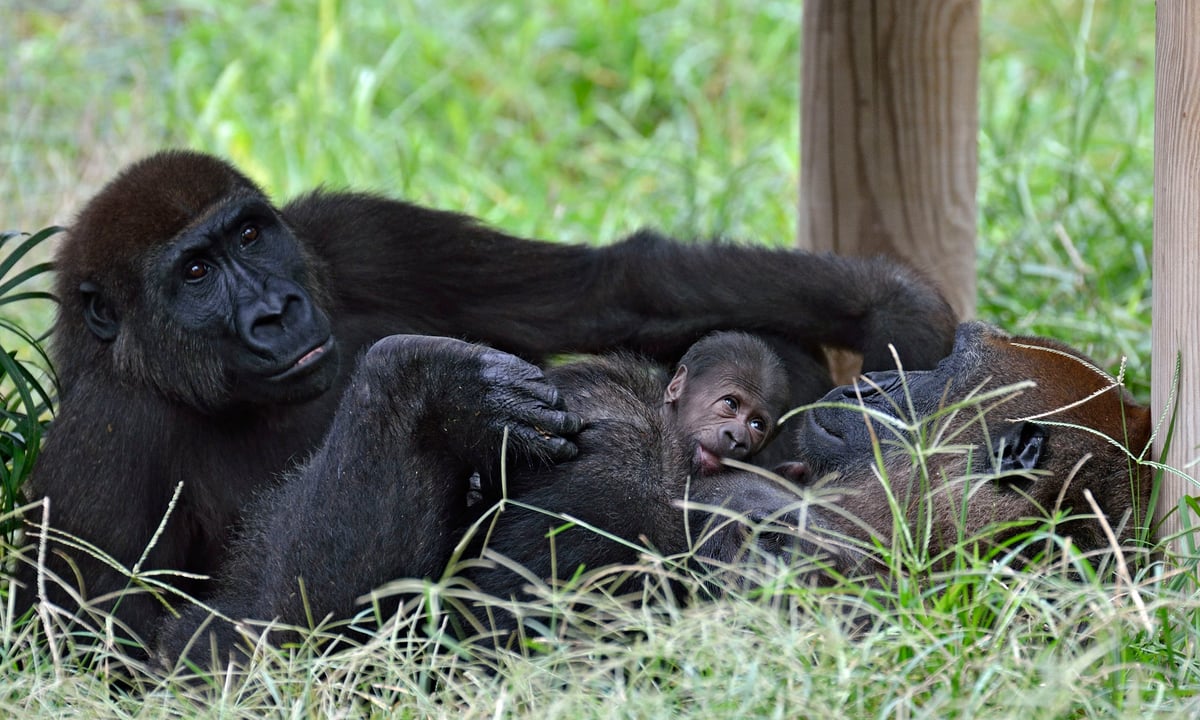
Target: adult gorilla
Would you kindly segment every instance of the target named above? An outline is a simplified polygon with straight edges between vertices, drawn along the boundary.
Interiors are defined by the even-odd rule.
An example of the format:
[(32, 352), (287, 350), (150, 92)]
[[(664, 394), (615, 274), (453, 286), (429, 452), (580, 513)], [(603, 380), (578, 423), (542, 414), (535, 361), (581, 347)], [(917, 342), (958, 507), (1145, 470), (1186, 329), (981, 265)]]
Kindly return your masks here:
[[(353, 401), (338, 407), (357, 356), (379, 338), (396, 333), (451, 336), (482, 342), (537, 362), (549, 353), (626, 347), (669, 362), (708, 330), (736, 328), (770, 333), (806, 371), (792, 386), (815, 397), (830, 384), (819, 360), (821, 344), (861, 351), (866, 370), (892, 366), (888, 343), (894, 343), (908, 367), (930, 367), (949, 349), (953, 316), (938, 292), (913, 273), (883, 260), (860, 260), (724, 245), (682, 246), (647, 232), (602, 249), (546, 243), (506, 236), (465, 217), (365, 194), (313, 192), (278, 209), (236, 168), (206, 155), (178, 151), (157, 154), (127, 168), (84, 207), (57, 256), (60, 311), (54, 329), (53, 356), (61, 382), (61, 406), (28, 491), (32, 498), (47, 498), (51, 527), (99, 548), (125, 567), (212, 575), (225, 564), (229, 540), (250, 497), (315, 452), (332, 469), (369, 462), (338, 442), (319, 445), (331, 423), (349, 422), (360, 409)], [(48, 599), (87, 620), (78, 603), (113, 613), (129, 634), (151, 644), (168, 600), (160, 591), (128, 593), (129, 577), (91, 554), (52, 542), (46, 565)], [(444, 373), (464, 372), (481, 399), (487, 439), (513, 418), (505, 411), (514, 379), (487, 362), (464, 366), (437, 356), (406, 368), (415, 382), (438, 386)], [(437, 542), (403, 548), (413, 569), (436, 567), (445, 559)], [(481, 440), (470, 450), (472, 464), (499, 457), (497, 443)], [(211, 589), (205, 580), (174, 580), (180, 589), (204, 597)], [(26, 565), (20, 573), (22, 602), (32, 602), (33, 571)], [(421, 474), (429, 461), (419, 451), (404, 463), (409, 472)], [(348, 533), (362, 520), (352, 510), (338, 520)], [(373, 489), (356, 499), (365, 508), (380, 501)], [(553, 456), (569, 454), (569, 445), (550, 449), (530, 443)], [(433, 506), (420, 521), (442, 523)]]
[[(837, 388), (801, 418), (795, 432), (803, 461), (784, 469), (802, 485), (819, 484), (830, 504), (812, 509), (802, 536), (809, 549), (840, 575), (874, 574), (885, 569), (873, 558), (873, 539), (893, 535), (897, 508), (911, 538), (928, 537), (930, 555), (936, 558), (962, 539), (979, 538), (986, 543), (1000, 543), (1030, 529), (1018, 520), (1055, 518), (1055, 530), (1084, 554), (1106, 553), (1146, 538), (1151, 515), (1152, 478), (1149, 466), (1139, 462), (1149, 451), (1152, 427), (1149, 409), (1136, 403), (1123, 387), (1078, 351), (1050, 339), (1010, 335), (987, 324), (974, 322), (960, 325), (953, 352), (931, 371), (873, 372), (856, 384)], [(919, 445), (937, 450), (920, 456), (912, 450)], [(881, 449), (882, 471), (877, 470), (875, 445)]]

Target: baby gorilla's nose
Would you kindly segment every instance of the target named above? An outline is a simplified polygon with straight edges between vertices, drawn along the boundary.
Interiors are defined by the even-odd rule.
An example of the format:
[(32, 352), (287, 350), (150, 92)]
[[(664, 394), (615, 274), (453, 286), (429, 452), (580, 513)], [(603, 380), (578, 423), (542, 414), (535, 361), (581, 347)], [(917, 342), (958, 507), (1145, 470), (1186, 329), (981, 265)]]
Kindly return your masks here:
[(747, 431), (741, 423), (728, 423), (721, 429), (721, 442), (724, 448), (723, 457), (741, 460), (749, 457), (749, 439)]

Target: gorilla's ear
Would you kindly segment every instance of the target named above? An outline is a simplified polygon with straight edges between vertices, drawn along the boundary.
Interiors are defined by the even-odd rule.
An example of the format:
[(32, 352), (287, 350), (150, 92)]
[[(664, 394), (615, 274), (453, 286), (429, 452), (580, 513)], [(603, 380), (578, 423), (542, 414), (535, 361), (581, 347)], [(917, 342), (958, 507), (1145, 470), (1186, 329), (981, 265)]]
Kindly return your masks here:
[(90, 281), (86, 281), (81, 284), (79, 289), (83, 299), (84, 309), (84, 323), (93, 334), (103, 341), (112, 341), (117, 337), (119, 330), (119, 320), (109, 305), (102, 296), (98, 285)]
[(1042, 453), (1046, 437), (1045, 429), (1039, 424), (1029, 421), (1021, 421), (1011, 426), (995, 443), (994, 454), (997, 459), (1000, 472), (1027, 471), (1034, 470)]
[(668, 385), (664, 395), (664, 402), (674, 402), (682, 396), (686, 382), (687, 368), (685, 365), (680, 365)]

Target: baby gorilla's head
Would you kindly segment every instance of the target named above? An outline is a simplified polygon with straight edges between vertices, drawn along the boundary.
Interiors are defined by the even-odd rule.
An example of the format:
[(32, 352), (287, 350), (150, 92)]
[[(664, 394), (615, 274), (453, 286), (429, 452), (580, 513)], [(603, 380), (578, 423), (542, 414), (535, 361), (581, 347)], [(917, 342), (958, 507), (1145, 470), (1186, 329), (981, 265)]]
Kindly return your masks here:
[(694, 466), (700, 474), (711, 474), (720, 470), (722, 457), (747, 461), (766, 446), (775, 435), (777, 419), (786, 408), (789, 395), (788, 379), (782, 361), (770, 347), (760, 339), (742, 332), (716, 332), (705, 337), (690, 347), (678, 364), (676, 371), (664, 391), (662, 412), (669, 429), (694, 445)]

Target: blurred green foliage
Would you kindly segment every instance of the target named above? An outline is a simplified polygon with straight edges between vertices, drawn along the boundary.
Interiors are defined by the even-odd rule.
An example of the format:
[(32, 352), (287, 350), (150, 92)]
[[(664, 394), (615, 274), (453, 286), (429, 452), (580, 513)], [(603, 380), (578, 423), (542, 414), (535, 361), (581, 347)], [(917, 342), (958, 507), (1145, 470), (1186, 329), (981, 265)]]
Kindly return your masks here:
[[(280, 198), (320, 184), (375, 189), (479, 216), (511, 232), (565, 241), (604, 242), (644, 225), (685, 237), (721, 235), (779, 245), (791, 243), (796, 225), (800, 3), (792, 0), (639, 0), (611, 3), (421, 0), (387, 3), (344, 0), (277, 0), (255, 3), (77, 1), (18, 2), (0, 26), (5, 63), (0, 82), (0, 146), (7, 171), (0, 175), (0, 227), (27, 229), (69, 221), (71, 212), (122, 164), (160, 146), (183, 145), (227, 155)], [(979, 315), (1016, 332), (1046, 333), (1080, 346), (1111, 368), (1128, 355), (1133, 386), (1144, 397), (1148, 380), (1149, 270), (1152, 170), (1153, 4), (1134, 0), (987, 0), (983, 4), (981, 73)]]

